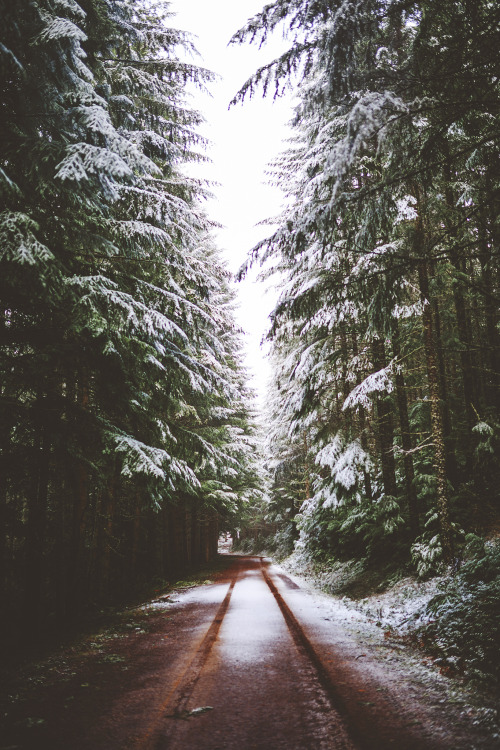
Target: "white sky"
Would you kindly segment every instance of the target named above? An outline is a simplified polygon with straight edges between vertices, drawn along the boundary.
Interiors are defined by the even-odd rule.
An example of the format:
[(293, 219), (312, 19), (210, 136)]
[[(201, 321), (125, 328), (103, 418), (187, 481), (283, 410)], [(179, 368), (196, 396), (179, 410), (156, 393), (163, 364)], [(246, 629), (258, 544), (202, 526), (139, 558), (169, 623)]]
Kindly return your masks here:
[[(242, 85), (258, 67), (276, 58), (287, 47), (279, 35), (260, 50), (254, 45), (228, 45), (229, 38), (252, 16), (263, 8), (265, 0), (171, 0), (170, 10), (176, 13), (171, 25), (191, 32), (199, 38), (194, 40), (201, 57), (193, 61), (219, 74), (222, 80), (210, 86), (212, 98), (195, 95), (194, 106), (208, 120), (203, 132), (213, 144), (208, 153), (213, 163), (195, 172), (221, 184), (214, 190), (216, 197), (208, 206), (209, 217), (225, 226), (217, 234), (218, 244), (224, 252), (231, 271), (235, 272), (245, 260), (251, 247), (269, 232), (269, 228), (255, 226), (262, 220), (277, 214), (280, 210), (282, 197), (278, 189), (265, 184), (265, 167), (285, 146), (283, 141), (289, 133), (286, 124), (292, 115), (290, 99), (272, 100), (272, 96), (265, 99), (258, 92), (253, 99), (228, 109), (229, 102)], [(260, 343), (267, 327), (267, 317), (273, 306), (273, 295), (255, 280), (256, 272), (252, 272), (246, 280), (236, 286), (240, 305), (238, 321), (244, 330), (247, 365), (254, 376), (253, 383), (261, 402), (269, 372)]]

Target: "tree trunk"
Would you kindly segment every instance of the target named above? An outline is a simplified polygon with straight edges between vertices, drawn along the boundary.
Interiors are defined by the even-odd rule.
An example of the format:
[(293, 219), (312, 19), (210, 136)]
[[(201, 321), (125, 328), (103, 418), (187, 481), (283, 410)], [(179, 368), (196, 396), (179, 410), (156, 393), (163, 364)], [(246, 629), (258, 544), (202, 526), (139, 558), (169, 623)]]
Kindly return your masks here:
[[(405, 487), (409, 518), (410, 532), (412, 540), (419, 534), (419, 504), (414, 482), (415, 477), (412, 453), (413, 445), (408, 414), (408, 402), (404, 375), (397, 366), (395, 377), (396, 395), (401, 433), (401, 440), (403, 452), (403, 461), (405, 476)], [(393, 325), (392, 347), (394, 356), (399, 363), (401, 359), (401, 353), (399, 339), (399, 331), (396, 319)]]
[(310, 500), (311, 496), (311, 489), (310, 472), (308, 448), (307, 434), (304, 430), (303, 438), (304, 456), (304, 473), (305, 485), (304, 489), (306, 501)]
[(67, 453), (60, 449), (54, 450), (53, 459), (54, 469), (51, 481), (52, 510), (51, 514), (54, 545), (50, 561), (51, 565), (49, 577), (55, 597), (55, 610), (59, 627), (63, 626), (67, 617), (67, 553), (68, 548), (67, 527), (67, 498), (70, 493), (67, 486), (65, 469)]
[[(430, 300), (427, 262), (423, 258), (419, 263), (418, 272), (421, 298), (423, 307), (422, 320), (431, 413), (431, 423), (434, 453), (434, 464), (436, 483), (436, 502), (440, 525), (440, 536), (445, 560), (449, 562), (453, 559), (454, 550), (452, 529), (450, 520), (446, 465), (446, 452), (444, 428), (440, 400), (440, 389), (436, 347), (434, 337), (434, 324), (432, 307)], [(420, 240), (423, 244), (423, 232), (419, 231)], [(423, 246), (419, 251), (423, 253)], [(421, 223), (419, 218), (417, 223)]]
[(194, 563), (192, 552), (192, 512), (190, 508), (186, 502), (186, 506), (184, 512), (185, 521), (184, 526), (184, 536), (185, 556), (186, 562), (189, 566), (193, 561)]
[[(132, 527), (132, 538), (130, 562), (130, 576), (132, 580), (136, 581), (140, 579), (138, 565), (140, 542), (141, 520), (141, 500), (139, 491), (136, 491), (135, 498), (134, 513)], [(163, 518), (163, 509), (161, 512)]]
[(211, 510), (210, 515), (210, 540), (211, 544), (210, 547), (210, 560), (216, 559), (218, 552), (219, 528), (219, 518), (218, 514), (215, 510)]
[[(467, 438), (465, 442), (465, 458), (466, 462), (465, 471), (468, 476), (472, 470), (472, 444), (470, 437), (475, 422), (474, 415), (475, 393), (471, 351), (472, 347), (471, 343), (470, 328), (463, 291), (460, 283), (456, 283), (452, 286), (458, 337), (461, 344), (460, 359), (462, 374), (462, 384), (467, 432)], [(448, 145), (445, 143), (445, 197), (450, 217), (448, 224), (448, 230), (451, 240), (451, 246), (449, 254), (450, 260), (456, 270), (461, 274), (465, 273), (464, 263), (456, 247), (457, 237), (457, 232), (454, 221), (457, 212), (456, 203), (451, 184), (452, 178), (449, 157)]]
[[(431, 312), (433, 323), (433, 337), (438, 379), (439, 394), (440, 406), (442, 414), (443, 433), (446, 453), (446, 471), (448, 479), (453, 486), (457, 486), (459, 482), (459, 475), (456, 454), (455, 442), (453, 438), (447, 383), (445, 362), (443, 352), (441, 326), (441, 318), (437, 298), (429, 300), (432, 309)], [(434, 274), (434, 264), (430, 262), (426, 266), (427, 285), (429, 274)]]
[(182, 536), (181, 509), (176, 505), (172, 510), (171, 540), (173, 553), (173, 569), (176, 573), (183, 567), (182, 554), (182, 547), (181, 542)]
[(205, 509), (203, 513), (203, 536), (204, 540), (203, 549), (203, 562), (207, 564), (210, 560), (211, 554), (210, 535), (209, 510)]
[[(85, 572), (84, 568), (85, 550), (86, 517), (88, 505), (89, 483), (88, 468), (82, 459), (75, 459), (72, 469), (71, 483), (73, 487), (73, 496), (71, 542), (69, 553), (67, 584), (67, 614), (70, 624), (77, 619), (81, 606), (81, 602), (84, 591)], [(89, 384), (87, 372), (83, 372), (76, 397), (81, 410), (87, 410), (89, 405)]]
[(49, 479), (50, 454), (51, 448), (46, 421), (47, 417), (47, 397), (40, 397), (35, 407), (35, 431), (33, 443), (33, 475), (32, 490), (29, 501), (25, 557), (25, 586), (24, 593), (25, 625), (31, 633), (31, 637), (37, 639), (42, 617), (42, 587), (45, 575), (45, 537), (47, 514)]
[[(394, 430), (390, 399), (383, 394), (378, 396), (376, 403), (378, 435), (378, 437), (384, 492), (386, 496), (397, 497), (397, 488), (395, 470), (394, 445)], [(386, 366), (385, 351), (384, 342), (380, 339), (374, 339), (372, 343), (372, 353), (374, 368), (376, 372)]]
[[(7, 474), (9, 460), (8, 456), (9, 448), (9, 436), (7, 432), (2, 434), (2, 441), (0, 447), (0, 609), (5, 613), (7, 605), (6, 597), (7, 585), (7, 539), (9, 531), (7, 500), (7, 491), (8, 487)], [(2, 617), (2, 627), (6, 623)], [(0, 637), (2, 632), (0, 629)]]
[(500, 409), (500, 334), (498, 329), (499, 319), (499, 310), (498, 299), (495, 295), (494, 270), (500, 258), (494, 256), (494, 246), (490, 251), (487, 221), (481, 214), (480, 227), (480, 248), (481, 280), (484, 291), (484, 309), (487, 349), (488, 370), (486, 374), (486, 385), (487, 401), (494, 409), (497, 414)]
[(342, 390), (343, 400), (345, 401), (349, 395), (348, 372), (348, 350), (346, 333), (345, 328), (345, 324), (341, 323), (339, 327), (340, 333), (340, 343), (342, 358), (341, 356), (342, 376)]
[[(359, 429), (361, 445), (364, 451), (368, 452), (368, 441), (366, 427), (366, 419), (365, 410), (361, 405), (359, 408)], [(373, 493), (370, 473), (364, 470), (364, 485), (366, 497), (370, 502), (373, 498)], [(357, 357), (359, 353), (358, 343), (355, 330), (353, 327), (352, 336), (352, 343), (353, 357)], [(356, 377), (356, 385), (360, 385), (362, 381), (360, 369), (358, 367)]]
[(200, 559), (200, 532), (199, 511), (196, 504), (192, 512), (192, 551), (193, 549), (192, 559), (196, 562)]
[(111, 590), (112, 573), (111, 566), (111, 554), (113, 547), (114, 520), (116, 503), (116, 495), (119, 477), (117, 468), (115, 466), (107, 488), (103, 497), (103, 509), (101, 522), (104, 530), (103, 538), (103, 547), (101, 551), (101, 563), (98, 569), (100, 600), (104, 601), (109, 597)]

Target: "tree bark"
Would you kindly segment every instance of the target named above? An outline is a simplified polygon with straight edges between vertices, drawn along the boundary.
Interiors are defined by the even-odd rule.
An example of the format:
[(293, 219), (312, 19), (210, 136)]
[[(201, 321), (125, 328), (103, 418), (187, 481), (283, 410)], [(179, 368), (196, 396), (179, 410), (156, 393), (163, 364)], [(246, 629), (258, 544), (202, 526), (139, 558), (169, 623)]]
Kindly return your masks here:
[(29, 501), (25, 556), (25, 583), (24, 594), (25, 624), (35, 641), (40, 627), (42, 614), (42, 586), (45, 575), (45, 536), (47, 516), (50, 456), (51, 447), (47, 424), (47, 396), (40, 396), (35, 406), (35, 425), (33, 445), (33, 475), (32, 490)]
[(305, 485), (304, 489), (305, 495), (305, 501), (310, 500), (311, 496), (310, 468), (309, 464), (308, 451), (309, 451), (308, 447), (307, 434), (304, 430), (303, 437), (304, 461), (304, 473)]
[(7, 578), (7, 538), (9, 532), (7, 498), (8, 483), (7, 474), (9, 458), (9, 433), (6, 431), (2, 433), (2, 438), (0, 446), (0, 607), (5, 613), (7, 604), (6, 600)]
[[(130, 575), (132, 580), (138, 580), (140, 576), (139, 575), (138, 565), (140, 542), (141, 520), (141, 500), (139, 490), (135, 494), (134, 513), (132, 527), (132, 539), (130, 563)], [(163, 509), (161, 512), (163, 518)]]
[[(359, 423), (360, 439), (361, 445), (364, 451), (368, 452), (368, 442), (366, 428), (366, 417), (365, 410), (361, 405), (359, 408)], [(366, 497), (370, 502), (373, 498), (373, 493), (370, 473), (365, 470), (364, 472), (364, 485)], [(353, 327), (352, 336), (352, 343), (353, 357), (357, 357), (359, 353), (358, 343), (355, 330)], [(361, 373), (358, 367), (356, 378), (356, 385), (360, 385), (362, 381), (361, 377)]]
[(111, 567), (111, 554), (113, 547), (113, 541), (114, 521), (116, 502), (116, 494), (118, 483), (118, 470), (115, 466), (107, 488), (103, 497), (103, 506), (101, 523), (103, 524), (104, 533), (102, 537), (103, 545), (101, 552), (101, 563), (98, 570), (100, 600), (103, 601), (109, 597), (112, 574)]
[[(448, 485), (446, 467), (446, 453), (444, 429), (440, 399), (440, 389), (436, 347), (434, 337), (434, 324), (432, 307), (430, 300), (427, 262), (423, 258), (419, 263), (418, 271), (421, 299), (423, 307), (422, 320), (431, 413), (431, 424), (434, 453), (434, 464), (436, 484), (436, 502), (440, 526), (440, 535), (443, 552), (446, 561), (450, 562), (454, 554), (453, 536), (449, 511)], [(417, 226), (417, 235), (423, 245), (423, 232), (421, 228), (421, 220), (417, 219)], [(422, 245), (419, 252), (424, 253)]]
[[(408, 414), (408, 402), (404, 374), (396, 367), (395, 381), (401, 436), (401, 440), (403, 452), (403, 461), (405, 476), (405, 488), (409, 517), (410, 532), (411, 538), (415, 539), (419, 532), (419, 504), (414, 482), (415, 477), (412, 453), (413, 445)], [(395, 320), (393, 326), (392, 347), (394, 356), (397, 361), (401, 361), (400, 339), (397, 321)]]
[[(377, 399), (376, 403), (378, 436), (382, 474), (385, 496), (397, 497), (397, 489), (395, 469), (394, 446), (394, 427), (390, 401), (387, 395), (382, 394)], [(383, 339), (373, 339), (372, 346), (372, 353), (373, 363), (375, 371), (379, 371), (386, 366), (385, 349)]]
[[(476, 401), (471, 353), (472, 347), (470, 332), (470, 324), (467, 313), (465, 300), (461, 283), (454, 283), (453, 288), (453, 296), (458, 337), (461, 344), (460, 359), (462, 374), (462, 384), (467, 432), (467, 438), (465, 442), (466, 476), (472, 471), (472, 443), (470, 439), (472, 429), (475, 422), (475, 409), (474, 405)], [(462, 259), (456, 246), (457, 242), (457, 232), (454, 221), (457, 212), (455, 199), (452, 187), (452, 172), (450, 164), (448, 144), (445, 142), (445, 197), (450, 217), (448, 224), (448, 230), (451, 240), (449, 255), (451, 263), (458, 272), (464, 274), (466, 270)]]
[[(440, 405), (442, 416), (443, 432), (446, 455), (446, 471), (448, 479), (453, 486), (457, 486), (459, 479), (459, 475), (456, 454), (455, 440), (453, 438), (451, 417), (449, 403), (446, 370), (442, 344), (441, 319), (437, 298), (433, 298), (429, 301), (432, 309), (431, 312), (433, 323), (433, 336), (438, 380)], [(429, 276), (435, 273), (434, 263), (430, 261), (426, 264), (427, 286)]]
[[(73, 500), (71, 528), (71, 543), (69, 553), (67, 584), (67, 615), (70, 623), (74, 621), (78, 616), (84, 591), (84, 583), (85, 577), (84, 566), (85, 552), (84, 547), (86, 528), (86, 515), (88, 506), (89, 486), (88, 468), (82, 459), (74, 459), (71, 475), (73, 490)], [(84, 411), (88, 410), (90, 397), (88, 373), (84, 370), (81, 375), (78, 391), (76, 395), (78, 406)]]
[(499, 257), (498, 248), (496, 258), (494, 239), (489, 237), (488, 224), (483, 212), (480, 218), (480, 228), (479, 232), (481, 253), (480, 251), (481, 281), (485, 291), (484, 300), (484, 311), (486, 335), (488, 370), (486, 374), (486, 385), (487, 401), (494, 409), (496, 414), (500, 409), (500, 334), (498, 329), (499, 319), (499, 305), (495, 298), (494, 269), (498, 265)]

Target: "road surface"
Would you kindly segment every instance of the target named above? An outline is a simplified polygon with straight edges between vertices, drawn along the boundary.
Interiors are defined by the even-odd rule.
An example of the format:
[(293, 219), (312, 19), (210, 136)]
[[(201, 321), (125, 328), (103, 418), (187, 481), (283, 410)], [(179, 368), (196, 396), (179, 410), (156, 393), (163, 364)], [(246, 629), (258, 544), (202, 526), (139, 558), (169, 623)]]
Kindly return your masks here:
[(29, 698), (23, 699), (0, 748), (67, 750), (388, 750), (437, 750), (494, 746), (473, 742), (470, 735), (445, 718), (441, 700), (418, 688), (391, 666), (397, 655), (382, 663), (369, 655), (370, 647), (318, 606), (313, 596), (265, 560), (257, 557), (228, 556), (228, 567), (215, 583), (164, 597), (142, 608), (119, 632), (109, 632), (72, 657), (53, 661), (50, 680)]

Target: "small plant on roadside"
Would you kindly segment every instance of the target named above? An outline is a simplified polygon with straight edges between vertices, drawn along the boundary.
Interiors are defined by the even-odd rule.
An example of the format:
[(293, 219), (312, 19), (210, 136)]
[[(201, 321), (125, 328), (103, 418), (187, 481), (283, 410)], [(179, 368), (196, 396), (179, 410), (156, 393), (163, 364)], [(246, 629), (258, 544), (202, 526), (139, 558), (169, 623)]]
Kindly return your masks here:
[(100, 661), (108, 663), (117, 663), (124, 662), (125, 658), (116, 654), (111, 653), (103, 656)]
[(419, 644), (436, 657), (436, 662), (446, 670), (464, 674), (468, 678), (500, 686), (500, 610), (498, 604), (500, 600), (500, 544), (486, 546), (478, 543), (478, 538), (468, 534), (466, 552), (473, 555), (456, 574), (443, 584), (439, 593), (431, 599), (427, 606), (428, 624), (414, 631)]
[[(446, 568), (446, 564), (444, 558), (439, 527), (439, 520), (437, 512), (433, 511), (427, 514), (427, 518), (424, 525), (425, 529), (424, 533), (415, 541), (411, 548), (411, 558), (418, 574), (419, 578), (426, 578), (433, 575), (437, 575), (445, 572)], [(456, 524), (452, 523), (451, 526), (454, 538), (455, 546), (459, 548), (463, 548), (464, 542), (464, 531)]]

